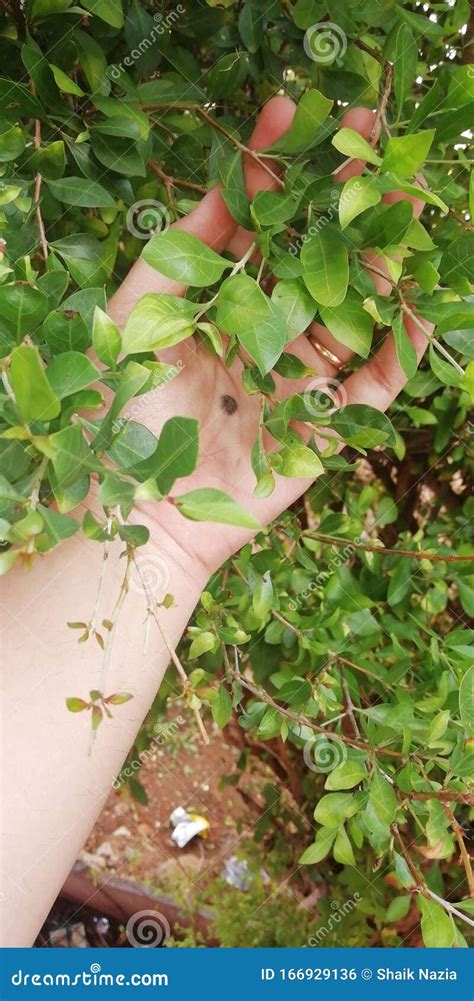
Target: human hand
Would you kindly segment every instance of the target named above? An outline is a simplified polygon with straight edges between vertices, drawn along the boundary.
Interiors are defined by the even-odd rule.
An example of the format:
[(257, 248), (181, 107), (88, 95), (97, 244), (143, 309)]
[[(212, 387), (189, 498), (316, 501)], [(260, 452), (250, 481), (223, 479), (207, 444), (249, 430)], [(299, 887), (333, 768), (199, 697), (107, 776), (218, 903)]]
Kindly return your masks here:
[[(157, 435), (167, 419), (177, 415), (198, 419), (200, 430), (200, 457), (192, 476), (179, 480), (177, 494), (208, 486), (226, 492), (265, 526), (297, 499), (312, 484), (310, 479), (289, 478), (276, 475), (276, 489), (265, 499), (254, 498), (255, 479), (250, 460), (251, 449), (257, 435), (261, 403), (258, 395), (248, 395), (242, 385), (242, 362), (238, 357), (229, 368), (200, 342), (193, 338), (160, 353), (160, 360), (181, 366), (180, 376), (151, 396), (139, 419)], [(288, 345), (289, 351), (317, 373), (319, 392), (327, 379), (330, 386), (341, 386), (336, 396), (345, 403), (365, 403), (384, 412), (405, 385), (406, 377), (398, 362), (392, 333), (369, 360), (340, 384), (338, 371), (348, 363), (353, 354), (333, 337), (327, 328), (314, 321), (307, 331)], [(209, 574), (253, 536), (248, 530), (226, 525), (193, 522), (183, 518), (174, 505), (166, 500), (156, 507), (151, 503), (139, 505), (138, 516), (150, 525), (153, 542), (159, 545), (160, 537), (169, 536), (187, 557), (202, 564)], [(251, 245), (254, 235), (236, 226), (228, 213), (218, 189), (212, 189), (189, 215), (174, 225), (192, 234), (217, 251), (225, 249), (241, 259)], [(148, 291), (184, 295), (185, 287), (162, 276), (139, 260), (109, 304), (109, 313), (119, 326), (123, 326), (133, 305)], [(296, 107), (288, 98), (276, 97), (262, 111), (250, 143), (252, 149), (266, 148), (288, 129)], [(378, 136), (373, 113), (360, 107), (346, 112), (340, 126), (348, 126), (374, 142)], [(248, 157), (244, 161), (247, 189), (251, 198), (261, 188), (274, 188), (276, 182), (263, 167)], [(274, 374), (277, 401), (312, 388), (315, 377), (293, 380)], [(364, 259), (379, 294), (389, 294), (390, 285), (381, 272), (387, 273), (383, 264), (370, 249)], [(405, 317), (405, 328), (420, 361), (428, 341), (414, 318)], [(337, 171), (338, 182), (362, 173), (365, 165), (362, 160), (351, 160)], [(398, 191), (385, 196), (387, 203), (408, 197), (413, 203), (415, 217), (421, 213), (424, 203)], [(267, 451), (278, 447), (270, 437), (264, 443)], [(428, 336), (433, 328), (423, 320)]]

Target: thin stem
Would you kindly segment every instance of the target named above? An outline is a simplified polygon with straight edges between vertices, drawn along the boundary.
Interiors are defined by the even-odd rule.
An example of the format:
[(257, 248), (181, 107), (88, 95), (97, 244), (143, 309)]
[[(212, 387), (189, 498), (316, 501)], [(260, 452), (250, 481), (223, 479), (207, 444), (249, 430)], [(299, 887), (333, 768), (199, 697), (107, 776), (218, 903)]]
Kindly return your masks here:
[(115, 629), (118, 618), (129, 589), (129, 578), (134, 557), (133, 550), (127, 548), (127, 558), (125, 571), (117, 600), (110, 619), (111, 627), (108, 632), (101, 669), (99, 683), (99, 690), (104, 693), (107, 672), (110, 661), (115, 634)]
[(241, 674), (235, 673), (235, 677), (239, 680), (240, 684), (259, 699), (278, 711), (282, 715), (301, 725), (305, 725), (317, 733), (325, 735), (340, 740), (341, 742), (372, 753), (378, 753), (393, 757), (404, 759), (406, 757), (402, 752), (380, 747), (372, 747), (367, 743), (363, 741), (350, 738), (344, 734), (329, 731), (324, 727), (314, 723), (310, 718), (302, 715), (298, 715), (283, 707), (279, 704), (263, 689), (258, 688), (243, 678)]
[[(42, 217), (40, 205), (41, 196), (42, 176), (38, 171), (35, 177), (34, 194), (35, 214), (39, 231), (41, 244), (44, 260), (46, 261), (48, 257), (48, 246), (44, 224)], [(37, 150), (41, 147), (41, 123), (39, 119), (35, 119), (34, 145)], [(32, 92), (35, 96), (35, 87), (32, 83)]]
[(463, 377), (465, 373), (463, 369), (442, 344), (437, 339), (430, 335), (419, 318), (407, 303), (400, 289), (397, 289), (397, 293), (400, 303), (402, 311), (411, 318), (418, 328), (422, 331), (429, 342), (433, 344), (438, 350)]
[(219, 121), (215, 119), (199, 105), (196, 105), (194, 109), (200, 118), (223, 135), (238, 148), (241, 152), (249, 156), (263, 168), (282, 189), (284, 186), (284, 182), (259, 155), (256, 151), (249, 148), (229, 132)]
[[(134, 553), (133, 560), (135, 568), (146, 597), (148, 617), (153, 618), (172, 661), (182, 682), (185, 694), (189, 693), (190, 687), (189, 680), (173, 645), (158, 615), (153, 597), (142, 574), (139, 564)], [(204, 743), (209, 745), (209, 738), (206, 731), (198, 708), (192, 708), (198, 728)]]
[(373, 125), (368, 138), (369, 143), (376, 136), (379, 124), (381, 123), (390, 136), (390, 131), (386, 122), (386, 110), (391, 92), (393, 77), (393, 67), (392, 63), (388, 62), (385, 68), (385, 76), (384, 87), (379, 105), (376, 112)]
[(453, 812), (447, 803), (443, 803), (443, 808), (448, 818), (457, 841), (461, 857), (466, 874), (467, 881), (469, 889), (470, 898), (474, 900), (474, 876), (470, 858), (464, 841), (463, 832)]
[(437, 799), (444, 803), (454, 802), (467, 805), (474, 805), (474, 795), (467, 792), (466, 793), (443, 789), (439, 790), (432, 790), (428, 792), (420, 792), (414, 791), (404, 794), (405, 799), (421, 801), (427, 801), (433, 799)]
[(196, 191), (200, 193), (206, 194), (208, 190), (205, 186), (197, 183), (172, 176), (165, 173), (156, 161), (152, 160), (148, 163), (151, 169), (164, 183), (168, 190), (168, 185), (171, 187), (181, 187)]
[(427, 552), (406, 550), (402, 549), (394, 549), (383, 546), (372, 546), (361, 543), (357, 543), (350, 540), (328, 535), (313, 530), (302, 532), (309, 537), (314, 537), (330, 544), (338, 545), (345, 548), (350, 547), (356, 550), (367, 552), (377, 553), (381, 555), (394, 555), (405, 556), (414, 559), (426, 559), (431, 561), (435, 561), (451, 563), (460, 562), (474, 562), (474, 556), (462, 555), (450, 555), (434, 554)]
[[(239, 271), (243, 269), (248, 261), (252, 256), (256, 249), (256, 243), (253, 242), (243, 257), (237, 262), (235, 264), (230, 272), (228, 277), (230, 278), (236, 275)], [(194, 323), (197, 323), (207, 312), (217, 300), (219, 294), (219, 290), (212, 298), (210, 301), (203, 305), (202, 309), (198, 312), (194, 318)]]

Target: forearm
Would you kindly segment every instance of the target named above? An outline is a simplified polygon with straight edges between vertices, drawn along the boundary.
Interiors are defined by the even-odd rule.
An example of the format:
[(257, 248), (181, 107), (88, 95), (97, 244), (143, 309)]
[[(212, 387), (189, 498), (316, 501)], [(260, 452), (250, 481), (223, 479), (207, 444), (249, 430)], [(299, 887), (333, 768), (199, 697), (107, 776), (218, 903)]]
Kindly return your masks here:
[[(17, 568), (2, 586), (3, 721), (2, 747), (4, 803), (8, 795), (9, 808), (3, 815), (2, 882), (2, 944), (17, 946), (30, 944), (93, 826), (138, 729), (153, 700), (170, 659), (165, 642), (153, 622), (145, 651), (146, 600), (137, 571), (132, 565), (129, 589), (114, 628), (111, 656), (107, 668), (103, 694), (130, 692), (134, 697), (124, 704), (110, 707), (114, 718), (104, 718), (91, 748), (91, 711), (72, 713), (66, 709), (66, 698), (76, 696), (89, 701), (89, 690), (100, 688), (105, 653), (94, 638), (78, 645), (79, 632), (68, 628), (67, 621), (90, 621), (102, 568), (103, 546), (78, 535), (42, 560), (36, 561), (29, 573)], [(153, 597), (160, 601), (164, 583), (175, 598), (174, 607), (159, 612), (171, 644), (177, 644), (207, 579), (205, 567), (191, 562), (173, 542), (152, 531), (152, 542), (139, 550), (144, 579), (147, 565), (157, 573), (160, 590), (155, 589)], [(106, 642), (108, 634), (101, 621), (112, 617), (124, 576), (127, 561), (119, 558), (124, 543), (111, 544), (95, 619)]]

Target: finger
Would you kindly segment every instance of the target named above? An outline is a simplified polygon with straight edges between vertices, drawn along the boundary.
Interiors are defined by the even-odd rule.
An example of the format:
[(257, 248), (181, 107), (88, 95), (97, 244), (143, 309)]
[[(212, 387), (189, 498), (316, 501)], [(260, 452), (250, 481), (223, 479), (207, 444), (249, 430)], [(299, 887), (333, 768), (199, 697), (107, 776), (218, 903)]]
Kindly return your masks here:
[[(394, 204), (403, 201), (410, 201), (413, 206), (413, 213), (415, 218), (418, 219), (422, 212), (426, 203), (421, 199), (401, 191), (397, 190), (398, 191), (390, 192), (383, 196), (382, 201), (388, 204)], [(415, 174), (415, 186), (421, 189), (427, 187), (427, 183), (421, 174)]]
[[(295, 113), (296, 107), (295, 103), (287, 97), (277, 96), (269, 101), (263, 108), (248, 144), (249, 148), (255, 150), (264, 149), (272, 144), (289, 129)], [(264, 167), (246, 154), (243, 162), (247, 195), (251, 200), (259, 190), (279, 190), (279, 184)], [(239, 226), (227, 244), (227, 249), (237, 260), (242, 258), (255, 238), (255, 233)], [(281, 176), (281, 167), (272, 161), (267, 162), (274, 174)]]
[[(390, 334), (376, 354), (356, 372), (351, 375), (343, 384), (343, 388), (347, 403), (364, 403), (382, 411), (386, 410), (401, 391), (407, 382), (407, 377), (398, 363), (393, 334)], [(412, 317), (405, 317), (404, 322), (405, 329), (415, 349), (419, 364), (428, 344), (428, 339), (435, 327), (426, 320), (418, 321), (426, 331), (426, 336)]]
[[(345, 364), (351, 359), (354, 353), (334, 337), (328, 328), (319, 323), (313, 322), (308, 329), (308, 337), (319, 357), (314, 363), (322, 375), (332, 376)], [(360, 107), (348, 110), (341, 118), (340, 126), (352, 129), (368, 140), (370, 136), (372, 144), (376, 143), (380, 133), (379, 123), (374, 130), (376, 119), (375, 113), (365, 108)], [(334, 179), (338, 182), (347, 180), (362, 173), (366, 165), (366, 161), (358, 159), (345, 164), (334, 173)]]
[[(192, 234), (217, 251), (223, 250), (236, 230), (236, 224), (225, 205), (220, 190), (216, 187), (207, 193), (198, 205), (184, 218), (175, 223), (172, 227)], [(141, 297), (148, 292), (157, 292), (183, 296), (186, 286), (162, 275), (140, 259), (133, 266), (122, 284), (109, 303), (109, 315), (122, 327), (132, 308)], [(259, 116), (255, 129), (249, 142), (250, 148), (263, 148), (270, 145), (282, 134), (287, 131), (296, 106), (287, 98), (276, 97), (267, 103)], [(252, 166), (249, 184), (252, 191), (252, 185), (259, 184), (263, 187), (272, 180), (266, 169), (252, 161)]]

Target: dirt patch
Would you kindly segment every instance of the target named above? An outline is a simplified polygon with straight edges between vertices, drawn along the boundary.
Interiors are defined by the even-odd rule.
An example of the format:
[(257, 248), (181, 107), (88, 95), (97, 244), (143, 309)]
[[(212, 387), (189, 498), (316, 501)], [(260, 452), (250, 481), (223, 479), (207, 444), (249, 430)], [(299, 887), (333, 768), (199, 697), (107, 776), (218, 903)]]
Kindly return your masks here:
[[(146, 883), (159, 890), (172, 876), (185, 875), (193, 885), (220, 873), (226, 857), (238, 851), (239, 831), (245, 830), (252, 819), (248, 805), (231, 785), (220, 786), (223, 777), (233, 772), (239, 751), (225, 743), (219, 731), (212, 732), (208, 747), (201, 743), (191, 723), (186, 723), (159, 746), (153, 745), (138, 775), (148, 797), (148, 805), (142, 805), (133, 800), (125, 785), (121, 791), (112, 791), (80, 858), (94, 868)], [(197, 837), (181, 850), (171, 840), (170, 812), (178, 806), (202, 815), (208, 820), (210, 827), (206, 838)]]

